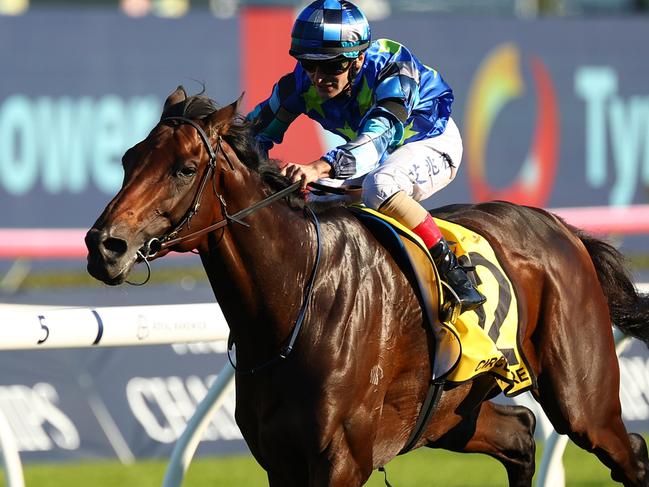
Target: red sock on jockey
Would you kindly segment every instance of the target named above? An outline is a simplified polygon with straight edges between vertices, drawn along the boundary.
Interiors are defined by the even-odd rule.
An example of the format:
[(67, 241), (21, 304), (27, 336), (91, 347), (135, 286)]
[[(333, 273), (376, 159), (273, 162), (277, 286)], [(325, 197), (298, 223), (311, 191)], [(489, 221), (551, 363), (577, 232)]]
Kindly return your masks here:
[(436, 244), (443, 238), (443, 236), (439, 228), (430, 214), (427, 214), (424, 220), (412, 230), (412, 231), (421, 238), (428, 249), (432, 248)]

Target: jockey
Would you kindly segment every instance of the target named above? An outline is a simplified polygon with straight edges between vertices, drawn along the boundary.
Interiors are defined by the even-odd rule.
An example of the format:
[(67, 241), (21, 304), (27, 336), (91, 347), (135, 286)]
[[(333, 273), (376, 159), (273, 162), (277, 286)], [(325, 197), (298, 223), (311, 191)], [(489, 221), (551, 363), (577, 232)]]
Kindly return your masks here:
[(348, 185), (362, 185), (362, 200), (365, 205), (395, 219), (418, 235), (428, 247), (440, 273), (459, 297), (462, 312), (477, 308), (486, 300), (471, 283), (430, 214), (419, 202), (445, 187), (454, 179), (461, 161), (463, 149), (459, 130), (450, 115), (453, 93), (437, 71), (421, 63), (405, 46), (387, 39), (370, 40), (370, 27), (364, 14), (350, 2), (343, 0), (316, 0), (301, 11), (293, 27), (290, 53), (297, 61), (294, 70), (280, 79), (274, 87), (271, 96), (256, 107), (247, 117), (254, 122), (254, 130), (261, 146), (268, 151), (276, 143), (281, 143), (286, 129), (300, 114), (305, 114), (330, 131), (342, 136), (346, 142), (323, 155), (320, 159), (304, 164), (287, 164), (281, 172), (294, 181), (302, 181), (303, 185), (326, 178), (341, 180)]

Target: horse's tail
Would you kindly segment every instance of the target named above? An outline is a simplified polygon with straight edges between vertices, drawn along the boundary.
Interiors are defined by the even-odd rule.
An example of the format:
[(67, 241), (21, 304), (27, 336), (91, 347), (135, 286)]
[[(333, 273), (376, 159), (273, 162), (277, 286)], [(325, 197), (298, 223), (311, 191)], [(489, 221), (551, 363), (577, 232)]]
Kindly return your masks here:
[(649, 346), (649, 295), (638, 293), (634, 285), (624, 256), (610, 244), (593, 237), (578, 229), (571, 227), (572, 231), (578, 236), (585, 246), (594, 264), (600, 283), (608, 302), (610, 317), (613, 324), (627, 335), (640, 339)]

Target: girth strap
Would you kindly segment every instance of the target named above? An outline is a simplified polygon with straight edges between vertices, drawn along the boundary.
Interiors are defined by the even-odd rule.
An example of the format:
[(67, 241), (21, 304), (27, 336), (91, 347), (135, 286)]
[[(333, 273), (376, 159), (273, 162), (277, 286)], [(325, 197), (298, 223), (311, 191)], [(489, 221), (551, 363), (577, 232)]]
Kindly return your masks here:
[(426, 397), (419, 412), (419, 416), (415, 425), (411, 432), (410, 436), (405, 445), (399, 453), (399, 455), (406, 453), (415, 447), (415, 446), (423, 434), (432, 416), (436, 409), (443, 390), (444, 380), (438, 381), (431, 381)]

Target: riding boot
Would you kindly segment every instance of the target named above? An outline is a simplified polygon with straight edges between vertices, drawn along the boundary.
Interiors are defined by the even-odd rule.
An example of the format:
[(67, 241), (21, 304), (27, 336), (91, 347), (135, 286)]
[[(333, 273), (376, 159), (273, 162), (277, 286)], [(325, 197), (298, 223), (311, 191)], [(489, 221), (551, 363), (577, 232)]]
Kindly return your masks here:
[(459, 264), (456, 257), (449, 247), (433, 218), (421, 205), (403, 191), (399, 191), (387, 199), (379, 208), (379, 211), (399, 221), (421, 238), (433, 258), (441, 276), (450, 286), (457, 295), (460, 301), (460, 312), (471, 310), (476, 308), (485, 302), (486, 298), (473, 286), (465, 271)]
[(441, 238), (438, 242), (429, 249), (431, 255), (441, 276), (450, 286), (457, 295), (460, 301), (461, 307), (461, 313), (475, 309), (481, 305), (486, 301), (486, 297), (480, 293), (469, 279), (465, 269), (459, 264), (455, 255), (444, 238)]

